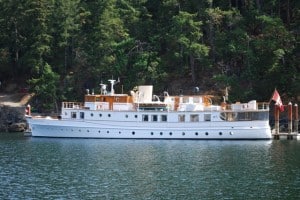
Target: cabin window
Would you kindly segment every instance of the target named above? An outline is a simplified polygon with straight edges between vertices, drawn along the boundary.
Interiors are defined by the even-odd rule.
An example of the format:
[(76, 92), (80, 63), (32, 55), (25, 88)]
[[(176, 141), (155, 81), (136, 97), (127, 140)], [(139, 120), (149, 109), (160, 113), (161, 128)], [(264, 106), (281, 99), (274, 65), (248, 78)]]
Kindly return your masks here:
[(193, 100), (194, 103), (200, 103), (200, 98), (202, 97), (194, 97)]
[(71, 118), (76, 119), (77, 118), (76, 113), (77, 112), (71, 112)]
[(190, 115), (190, 121), (193, 122), (199, 122), (199, 115), (195, 114), (191, 114), (193, 115)]
[(161, 115), (161, 121), (166, 122), (167, 120), (167, 115)]
[(243, 113), (238, 113), (238, 120), (242, 121), (243, 120), (250, 120), (254, 118), (251, 117), (251, 113), (247, 112)]
[(185, 122), (185, 115), (184, 114), (180, 114), (179, 116), (178, 114), (178, 121), (181, 122)]
[(94, 115), (92, 112), (91, 114), (90, 114), (92, 118)]
[(189, 101), (189, 97), (184, 97), (183, 99), (183, 103), (188, 103)]
[(157, 120), (158, 122), (158, 116), (156, 115), (152, 115), (152, 121), (156, 122)]
[(84, 119), (84, 112), (80, 112), (80, 119)]
[(148, 115), (143, 115), (142, 118), (143, 121), (149, 121), (149, 119)]
[(211, 121), (211, 114), (204, 114), (204, 121)]
[(235, 121), (237, 116), (237, 113), (233, 112), (222, 112), (221, 114), (220, 112), (220, 117), (222, 120), (231, 121)]

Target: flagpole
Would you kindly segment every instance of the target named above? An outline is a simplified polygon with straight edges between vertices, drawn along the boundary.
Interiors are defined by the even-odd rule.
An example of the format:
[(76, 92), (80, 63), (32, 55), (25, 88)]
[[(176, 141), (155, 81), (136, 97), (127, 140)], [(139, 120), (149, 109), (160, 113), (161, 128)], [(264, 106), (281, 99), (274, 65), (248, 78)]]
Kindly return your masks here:
[(274, 96), (275, 91), (277, 90), (276, 87), (275, 88), (271, 97), (269, 101), (269, 105), (270, 104)]

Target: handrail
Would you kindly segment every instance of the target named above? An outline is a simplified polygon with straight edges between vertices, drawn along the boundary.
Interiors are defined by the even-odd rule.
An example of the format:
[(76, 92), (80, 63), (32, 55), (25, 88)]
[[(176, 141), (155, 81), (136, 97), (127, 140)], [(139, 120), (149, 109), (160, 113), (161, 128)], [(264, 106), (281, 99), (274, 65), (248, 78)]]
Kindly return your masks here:
[(67, 109), (76, 109), (83, 108), (83, 106), (84, 104), (80, 102), (62, 102), (62, 108)]

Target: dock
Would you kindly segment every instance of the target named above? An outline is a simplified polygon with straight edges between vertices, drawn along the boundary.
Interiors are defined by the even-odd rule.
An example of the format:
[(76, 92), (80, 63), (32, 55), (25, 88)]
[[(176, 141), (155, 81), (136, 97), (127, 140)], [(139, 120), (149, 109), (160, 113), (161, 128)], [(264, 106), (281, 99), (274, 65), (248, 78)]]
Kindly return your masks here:
[(284, 132), (282, 133), (276, 134), (272, 134), (272, 136), (274, 140), (300, 140), (300, 134), (298, 133), (288, 133)]
[(287, 107), (287, 117), (288, 121), (287, 132), (280, 132), (280, 127), (279, 123), (280, 119), (280, 112), (282, 111), (280, 107), (280, 106), (275, 104), (274, 112), (275, 122), (275, 128), (272, 132), (272, 136), (274, 140), (284, 139), (291, 140), (295, 140), (293, 139), (300, 140), (299, 127), (298, 107), (297, 103), (293, 106), (291, 102), (289, 102), (288, 105), (284, 105), (284, 107)]

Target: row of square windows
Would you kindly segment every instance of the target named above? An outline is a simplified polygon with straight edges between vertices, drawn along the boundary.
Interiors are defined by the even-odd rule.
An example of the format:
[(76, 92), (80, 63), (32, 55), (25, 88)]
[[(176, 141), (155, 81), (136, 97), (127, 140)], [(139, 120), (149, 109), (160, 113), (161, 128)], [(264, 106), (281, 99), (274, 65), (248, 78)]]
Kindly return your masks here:
[[(155, 122), (159, 121), (159, 116), (157, 115), (153, 115), (143, 114), (142, 117), (142, 121), (150, 121), (151, 118), (151, 121)], [(191, 114), (190, 117), (190, 121), (193, 122), (199, 122), (199, 115), (197, 114)], [(178, 121), (181, 122), (185, 122), (186, 120), (186, 115), (184, 114), (179, 114), (178, 117)], [(211, 119), (211, 114), (204, 114), (204, 121), (210, 121)], [(167, 115), (160, 115), (160, 121), (165, 122), (167, 121)], [(75, 119), (77, 118), (77, 114), (76, 112), (72, 112), (71, 114), (71, 118)], [(84, 112), (80, 112), (80, 119), (84, 119)], [(101, 117), (103, 116), (101, 112), (99, 115), (99, 117)], [(135, 118), (138, 118), (138, 115), (134, 115)], [(95, 114), (91, 113), (91, 117), (95, 116), (93, 115)], [(125, 117), (127, 118), (129, 117), (126, 113)], [(108, 117), (111, 117), (111, 114), (108, 114)], [(67, 115), (67, 113), (64, 114)]]

